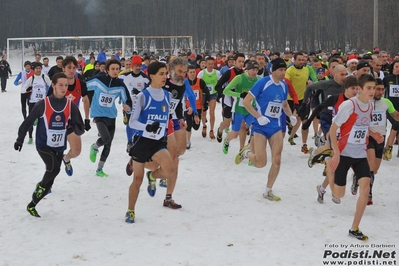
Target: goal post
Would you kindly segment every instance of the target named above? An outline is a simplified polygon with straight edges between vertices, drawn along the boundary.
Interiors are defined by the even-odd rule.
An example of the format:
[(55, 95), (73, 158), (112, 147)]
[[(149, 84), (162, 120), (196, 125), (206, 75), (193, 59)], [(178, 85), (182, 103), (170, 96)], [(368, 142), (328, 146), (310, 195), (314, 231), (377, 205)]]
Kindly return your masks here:
[(42, 58), (47, 57), (50, 59), (50, 65), (54, 65), (56, 56), (63, 56), (72, 55), (76, 57), (81, 53), (86, 60), (92, 51), (96, 57), (102, 48), (107, 50), (106, 56), (109, 57), (116, 52), (122, 57), (131, 57), (134, 51), (141, 55), (144, 53), (163, 56), (171, 54), (176, 54), (182, 50), (194, 52), (192, 36), (130, 36), (118, 35), (116, 36), (78, 36), (56, 37), (40, 37), (18, 38), (7, 38), (7, 53), (12, 69), (19, 71), (23, 69), (24, 62), (28, 60), (33, 62), (35, 54), (40, 54)]
[[(9, 61), (13, 63), (12, 68), (17, 70), (22, 69), (24, 62), (28, 60), (33, 62), (35, 54), (40, 54), (42, 58), (45, 57), (51, 57), (72, 55), (76, 56), (81, 53), (87, 60), (92, 51), (96, 57), (99, 52), (103, 48), (107, 50), (107, 57), (114, 53), (119, 53), (123, 56), (124, 47), (125, 43), (124, 36), (68, 36), (66, 37), (40, 37), (18, 38), (7, 38), (7, 52)], [(54, 62), (50, 62), (50, 66), (54, 64)]]

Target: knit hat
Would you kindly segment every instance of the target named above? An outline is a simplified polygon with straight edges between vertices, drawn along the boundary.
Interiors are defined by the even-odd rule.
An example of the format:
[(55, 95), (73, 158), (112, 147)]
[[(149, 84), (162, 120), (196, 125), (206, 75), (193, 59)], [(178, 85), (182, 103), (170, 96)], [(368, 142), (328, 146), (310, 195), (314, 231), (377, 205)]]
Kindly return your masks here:
[(132, 63), (133, 67), (135, 65), (142, 65), (142, 60), (140, 56), (138, 55), (134, 55), (132, 58)]
[(24, 63), (24, 67), (28, 65), (31, 65), (31, 62), (29, 61), (25, 61)]
[(356, 55), (352, 54), (354, 55), (351, 55), (348, 57), (347, 64), (348, 65), (354, 62), (357, 64), (359, 62)]
[(273, 72), (280, 68), (286, 68), (287, 66), (283, 59), (279, 57), (271, 61), (272, 65), (272, 72)]
[(317, 74), (321, 73), (325, 73), (325, 72), (324, 68), (318, 68), (316, 71)]
[(248, 62), (246, 68), (246, 70), (254, 69), (255, 68), (259, 69), (259, 64), (254, 60), (252, 60)]
[(371, 67), (369, 63), (367, 61), (363, 60), (361, 60), (357, 65), (356, 69), (359, 70), (362, 68), (367, 67)]

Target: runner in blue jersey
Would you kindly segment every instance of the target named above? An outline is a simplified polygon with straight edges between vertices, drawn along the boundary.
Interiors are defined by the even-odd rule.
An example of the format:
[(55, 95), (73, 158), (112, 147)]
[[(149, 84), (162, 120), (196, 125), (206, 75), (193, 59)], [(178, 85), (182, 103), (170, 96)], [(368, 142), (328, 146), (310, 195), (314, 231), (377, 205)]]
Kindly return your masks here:
[(149, 183), (147, 190), (151, 197), (155, 196), (156, 188), (156, 178), (167, 178), (168, 184), (166, 195), (163, 206), (175, 209), (181, 208), (181, 205), (175, 203), (172, 198), (172, 194), (176, 183), (176, 168), (171, 155), (167, 149), (167, 142), (168, 126), (171, 125), (169, 118), (171, 96), (169, 92), (163, 89), (166, 82), (166, 65), (160, 62), (153, 62), (148, 67), (148, 75), (150, 79), (150, 86), (137, 95), (134, 104), (132, 114), (129, 121), (129, 126), (137, 132), (133, 140), (133, 145), (130, 150), (130, 154), (133, 160), (133, 173), (134, 171), (133, 181), (129, 189), (129, 198), (128, 209), (125, 218), (126, 223), (135, 223), (135, 207), (142, 182), (143, 183), (145, 163), (149, 161), (154, 161), (159, 166), (156, 170), (147, 172), (147, 176)]
[(110, 152), (111, 146), (115, 131), (117, 112), (115, 104), (116, 99), (120, 98), (123, 104), (123, 110), (130, 111), (132, 104), (130, 97), (128, 96), (129, 92), (123, 81), (118, 78), (118, 74), (120, 70), (120, 62), (116, 60), (108, 60), (106, 64), (107, 75), (97, 76), (87, 82), (87, 88), (90, 101), (90, 115), (96, 124), (100, 136), (96, 142), (90, 146), (90, 160), (95, 163), (99, 147), (104, 146), (96, 172), (96, 175), (102, 177), (106, 177), (109, 175), (103, 172), (103, 167)]
[[(261, 168), (265, 166), (267, 162), (266, 145), (268, 140), (272, 155), (272, 164), (269, 173), (265, 191), (263, 195), (266, 199), (273, 201), (279, 201), (281, 198), (273, 194), (272, 188), (279, 172), (281, 160), (281, 154), (283, 146), (283, 139), (282, 126), (280, 117), (283, 111), (290, 117), (290, 121), (294, 126), (298, 120), (293, 116), (287, 101), (288, 89), (287, 84), (283, 81), (286, 70), (286, 65), (283, 59), (278, 58), (272, 61), (272, 74), (257, 81), (244, 99), (243, 102), (244, 107), (256, 118), (252, 125), (253, 141), (253, 146), (255, 150), (250, 151), (249, 146), (244, 147), (237, 156), (236, 163), (240, 163), (244, 158), (248, 158), (252, 162), (255, 167)], [(254, 99), (256, 102), (257, 111), (252, 104)]]

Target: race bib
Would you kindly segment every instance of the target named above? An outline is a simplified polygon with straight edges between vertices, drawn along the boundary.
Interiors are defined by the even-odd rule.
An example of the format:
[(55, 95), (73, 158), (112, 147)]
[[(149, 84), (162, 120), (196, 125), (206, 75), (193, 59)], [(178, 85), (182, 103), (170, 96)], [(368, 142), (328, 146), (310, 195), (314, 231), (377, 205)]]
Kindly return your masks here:
[(196, 98), (196, 100), (199, 100), (199, 94), (200, 94), (199, 90), (193, 90), (194, 94)]
[(100, 93), (99, 101), (99, 105), (103, 107), (112, 107), (115, 99), (115, 95), (103, 93)]
[(64, 146), (65, 142), (66, 129), (62, 129), (58, 130), (49, 129), (47, 133), (47, 145), (50, 147), (60, 147)]
[(352, 131), (351, 129), (350, 135), (348, 141), (348, 143), (359, 145), (367, 143), (366, 142), (367, 133), (368, 129), (368, 126), (353, 126)]
[(44, 97), (44, 93), (39, 91), (36, 91), (35, 95), (34, 93), (34, 98), (38, 101), (43, 99)]
[(170, 110), (175, 111), (176, 108), (179, 102), (179, 100), (177, 99), (171, 99), (170, 104)]
[(209, 92), (212, 92), (213, 90), (213, 85), (207, 85)]
[(389, 96), (392, 97), (399, 97), (399, 85), (390, 85), (389, 92)]
[(371, 122), (370, 126), (372, 127), (376, 127), (380, 126), (385, 127), (386, 125), (386, 112), (382, 110), (373, 110), (372, 113)]
[[(157, 140), (162, 139), (160, 138), (164, 137), (166, 128), (166, 123), (160, 123), (160, 127), (158, 129), (155, 133), (146, 131), (146, 130), (143, 131), (143, 135), (142, 136), (150, 139)], [(148, 120), (146, 124), (147, 125), (151, 125), (154, 121)]]
[(279, 118), (281, 116), (282, 108), (282, 103), (274, 102), (269, 102), (265, 112), (264, 114), (267, 116), (274, 118)]

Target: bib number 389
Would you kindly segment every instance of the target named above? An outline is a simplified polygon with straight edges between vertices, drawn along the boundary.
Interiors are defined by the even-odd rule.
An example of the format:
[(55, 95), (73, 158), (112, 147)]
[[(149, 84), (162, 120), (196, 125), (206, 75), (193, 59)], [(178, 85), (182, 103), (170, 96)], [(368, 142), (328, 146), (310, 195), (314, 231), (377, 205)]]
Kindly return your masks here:
[(108, 94), (104, 93), (100, 93), (99, 100), (99, 105), (105, 107), (112, 107), (115, 99), (115, 95)]

